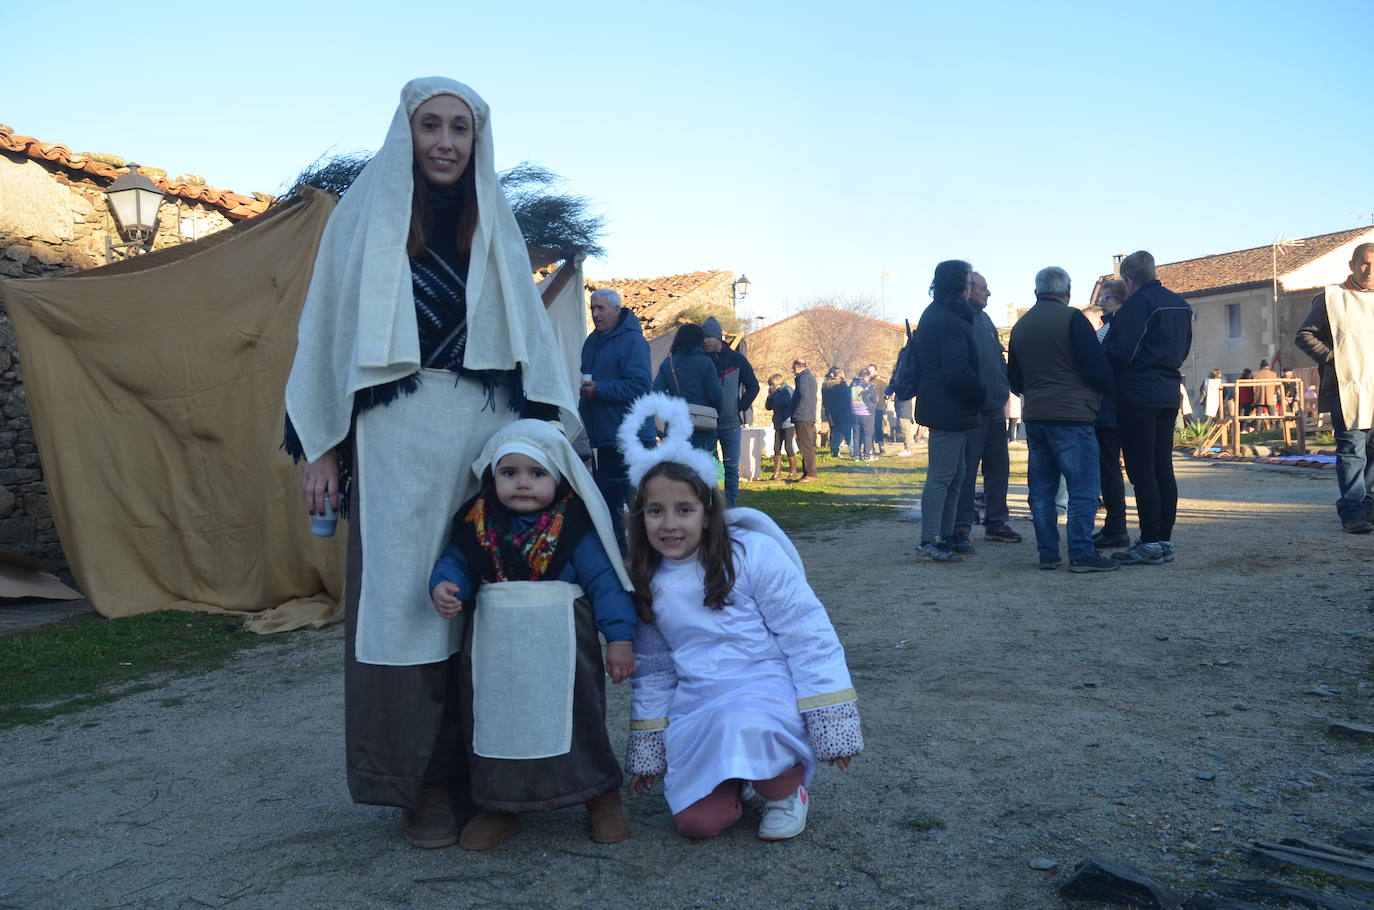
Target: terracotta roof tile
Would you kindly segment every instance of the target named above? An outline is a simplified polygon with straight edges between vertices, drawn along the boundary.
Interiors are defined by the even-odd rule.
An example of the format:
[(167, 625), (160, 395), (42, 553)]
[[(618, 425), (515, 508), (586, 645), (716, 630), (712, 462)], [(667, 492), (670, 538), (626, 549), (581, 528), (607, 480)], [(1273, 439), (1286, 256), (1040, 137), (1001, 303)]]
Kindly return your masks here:
[[(140, 171), (169, 195), (213, 206), (231, 220), (237, 221), (263, 214), (273, 200), (266, 194), (245, 195), (204, 185), (203, 179), (192, 176), (169, 179), (156, 168), (140, 167)], [(67, 146), (57, 143), (46, 143), (32, 137), (14, 134), (7, 126), (0, 124), (0, 150), (21, 154), (36, 160), (53, 163), (66, 170), (110, 181), (120, 176), (126, 168), (109, 162), (121, 160), (110, 156), (73, 153)]]
[(590, 279), (586, 281), (586, 290), (612, 289), (620, 294), (624, 305), (629, 306), (640, 320), (646, 332), (652, 335), (654, 329), (671, 323), (676, 314), (699, 300), (732, 300), (733, 272), (714, 270), (642, 279)]
[[(1274, 275), (1273, 245), (1268, 244), (1259, 247), (1157, 265), (1157, 276), (1164, 286), (1182, 295), (1211, 294), (1271, 283)], [(1280, 246), (1277, 259), (1277, 271), (1280, 278), (1370, 231), (1370, 225), (1352, 229), (1300, 239)], [(1103, 275), (1098, 281), (1110, 279), (1113, 275)]]

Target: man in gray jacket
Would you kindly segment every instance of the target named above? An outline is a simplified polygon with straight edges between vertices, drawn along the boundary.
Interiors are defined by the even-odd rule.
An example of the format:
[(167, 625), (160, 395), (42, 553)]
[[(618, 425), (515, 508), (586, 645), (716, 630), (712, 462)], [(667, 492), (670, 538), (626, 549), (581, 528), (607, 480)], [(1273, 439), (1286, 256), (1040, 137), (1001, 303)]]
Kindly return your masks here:
[(984, 540), (1013, 543), (1022, 542), (1022, 536), (1008, 526), (1009, 512), (1006, 499), (1009, 480), (1009, 457), (1004, 408), (1010, 395), (1003, 349), (996, 328), (986, 312), (990, 291), (985, 277), (974, 271), (968, 300), (976, 307), (973, 331), (978, 346), (981, 378), (987, 392), (980, 414), (980, 426), (971, 432), (965, 455), (965, 471), (959, 493), (955, 527), (954, 548), (956, 552), (971, 552), (970, 532), (976, 516), (975, 489), (979, 465), (982, 464), (986, 509), (984, 520)]

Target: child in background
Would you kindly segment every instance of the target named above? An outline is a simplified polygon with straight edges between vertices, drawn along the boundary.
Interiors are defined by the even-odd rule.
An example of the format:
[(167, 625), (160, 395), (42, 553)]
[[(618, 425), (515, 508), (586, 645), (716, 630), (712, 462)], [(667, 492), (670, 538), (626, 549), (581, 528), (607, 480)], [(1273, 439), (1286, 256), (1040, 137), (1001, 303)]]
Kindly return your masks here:
[[(806, 826), (809, 784), (818, 759), (844, 770), (863, 747), (856, 698), (841, 646), (825, 610), (808, 585), (796, 550), (768, 516), (751, 509), (731, 509), (727, 518), (713, 463), (687, 443), (690, 422), (684, 405), (662, 396), (647, 396), (630, 409), (620, 436), (637, 494), (629, 515), (630, 569), (640, 621), (635, 640), (636, 674), (627, 762), (632, 792), (645, 793), (659, 776), (680, 834), (709, 839), (739, 820), (747, 787), (766, 800), (757, 836), (764, 840), (782, 840), (797, 836)], [(634, 438), (634, 430), (652, 413), (665, 419), (669, 436), (656, 449), (644, 449)]]
[(429, 578), (434, 609), (447, 620), (472, 612), (463, 640), (460, 671), (473, 688), (461, 687), (467, 705), (463, 722), (474, 800), (483, 810), (462, 829), (459, 845), (472, 850), (488, 849), (522, 830), (518, 812), (551, 810), (581, 802), (587, 805), (593, 842), (615, 843), (631, 836), (619, 791), (624, 780), (605, 727), (605, 687), (598, 628), (607, 641), (605, 666), (615, 684), (625, 680), (635, 669), (631, 644), (637, 619), (606, 506), (590, 475), (559, 428), (542, 420), (519, 420), (493, 435), (473, 470), (482, 477), (481, 491), (455, 514), (450, 540)]
[(792, 418), (792, 389), (785, 383), (782, 374), (774, 374), (768, 378), (769, 391), (765, 403), (765, 409), (772, 411), (772, 422), (774, 429), (774, 470), (772, 476), (773, 481), (782, 479), (781, 468), (784, 448), (787, 456), (789, 471), (785, 479), (789, 481), (797, 479), (795, 428)]

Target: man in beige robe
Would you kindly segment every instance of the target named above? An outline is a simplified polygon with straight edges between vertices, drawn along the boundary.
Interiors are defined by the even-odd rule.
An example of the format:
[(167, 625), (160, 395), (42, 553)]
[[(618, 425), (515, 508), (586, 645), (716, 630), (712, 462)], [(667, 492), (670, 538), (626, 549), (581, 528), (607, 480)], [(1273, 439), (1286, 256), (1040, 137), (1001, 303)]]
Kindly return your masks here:
[(1330, 411), (1335, 432), (1339, 496), (1336, 507), (1344, 532), (1362, 534), (1374, 531), (1374, 242), (1356, 246), (1350, 264), (1351, 275), (1344, 283), (1327, 287), (1315, 297), (1310, 311), (1296, 335), (1295, 344), (1318, 363), (1320, 376), (1319, 410)]

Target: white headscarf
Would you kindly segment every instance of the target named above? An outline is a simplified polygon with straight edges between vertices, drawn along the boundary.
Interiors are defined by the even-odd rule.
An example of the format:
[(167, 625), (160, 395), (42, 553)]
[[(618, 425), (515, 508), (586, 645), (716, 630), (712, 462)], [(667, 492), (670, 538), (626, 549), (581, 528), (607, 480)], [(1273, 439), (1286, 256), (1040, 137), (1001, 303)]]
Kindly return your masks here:
[(466, 102), (474, 117), (475, 134), (471, 165), (479, 210), (466, 284), (468, 337), (463, 366), (472, 370), (521, 368), (525, 395), (532, 400), (559, 406), (564, 427), (574, 436), (580, 426), (570, 378), (563, 373), (552, 327), (533, 280), (526, 245), (495, 172), (489, 106), (467, 85), (439, 76), (408, 81), (383, 145), (341, 199), (323, 233), (299, 327), (296, 357), (286, 389), (287, 412), (310, 462), (342, 441), (349, 431), (354, 392), (405, 377), (421, 368), (419, 344), (407, 244), (412, 206), (414, 154), (410, 118), (420, 105), (437, 95), (450, 94)]
[(488, 466), (493, 468), (503, 455), (514, 452), (527, 455), (549, 470), (567, 479), (573, 489), (583, 501), (596, 532), (625, 590), (634, 591), (625, 569), (611, 523), (612, 516), (592, 476), (562, 431), (551, 423), (541, 420), (523, 419), (512, 422), (493, 435), (472, 467), (473, 472), (480, 480)]

